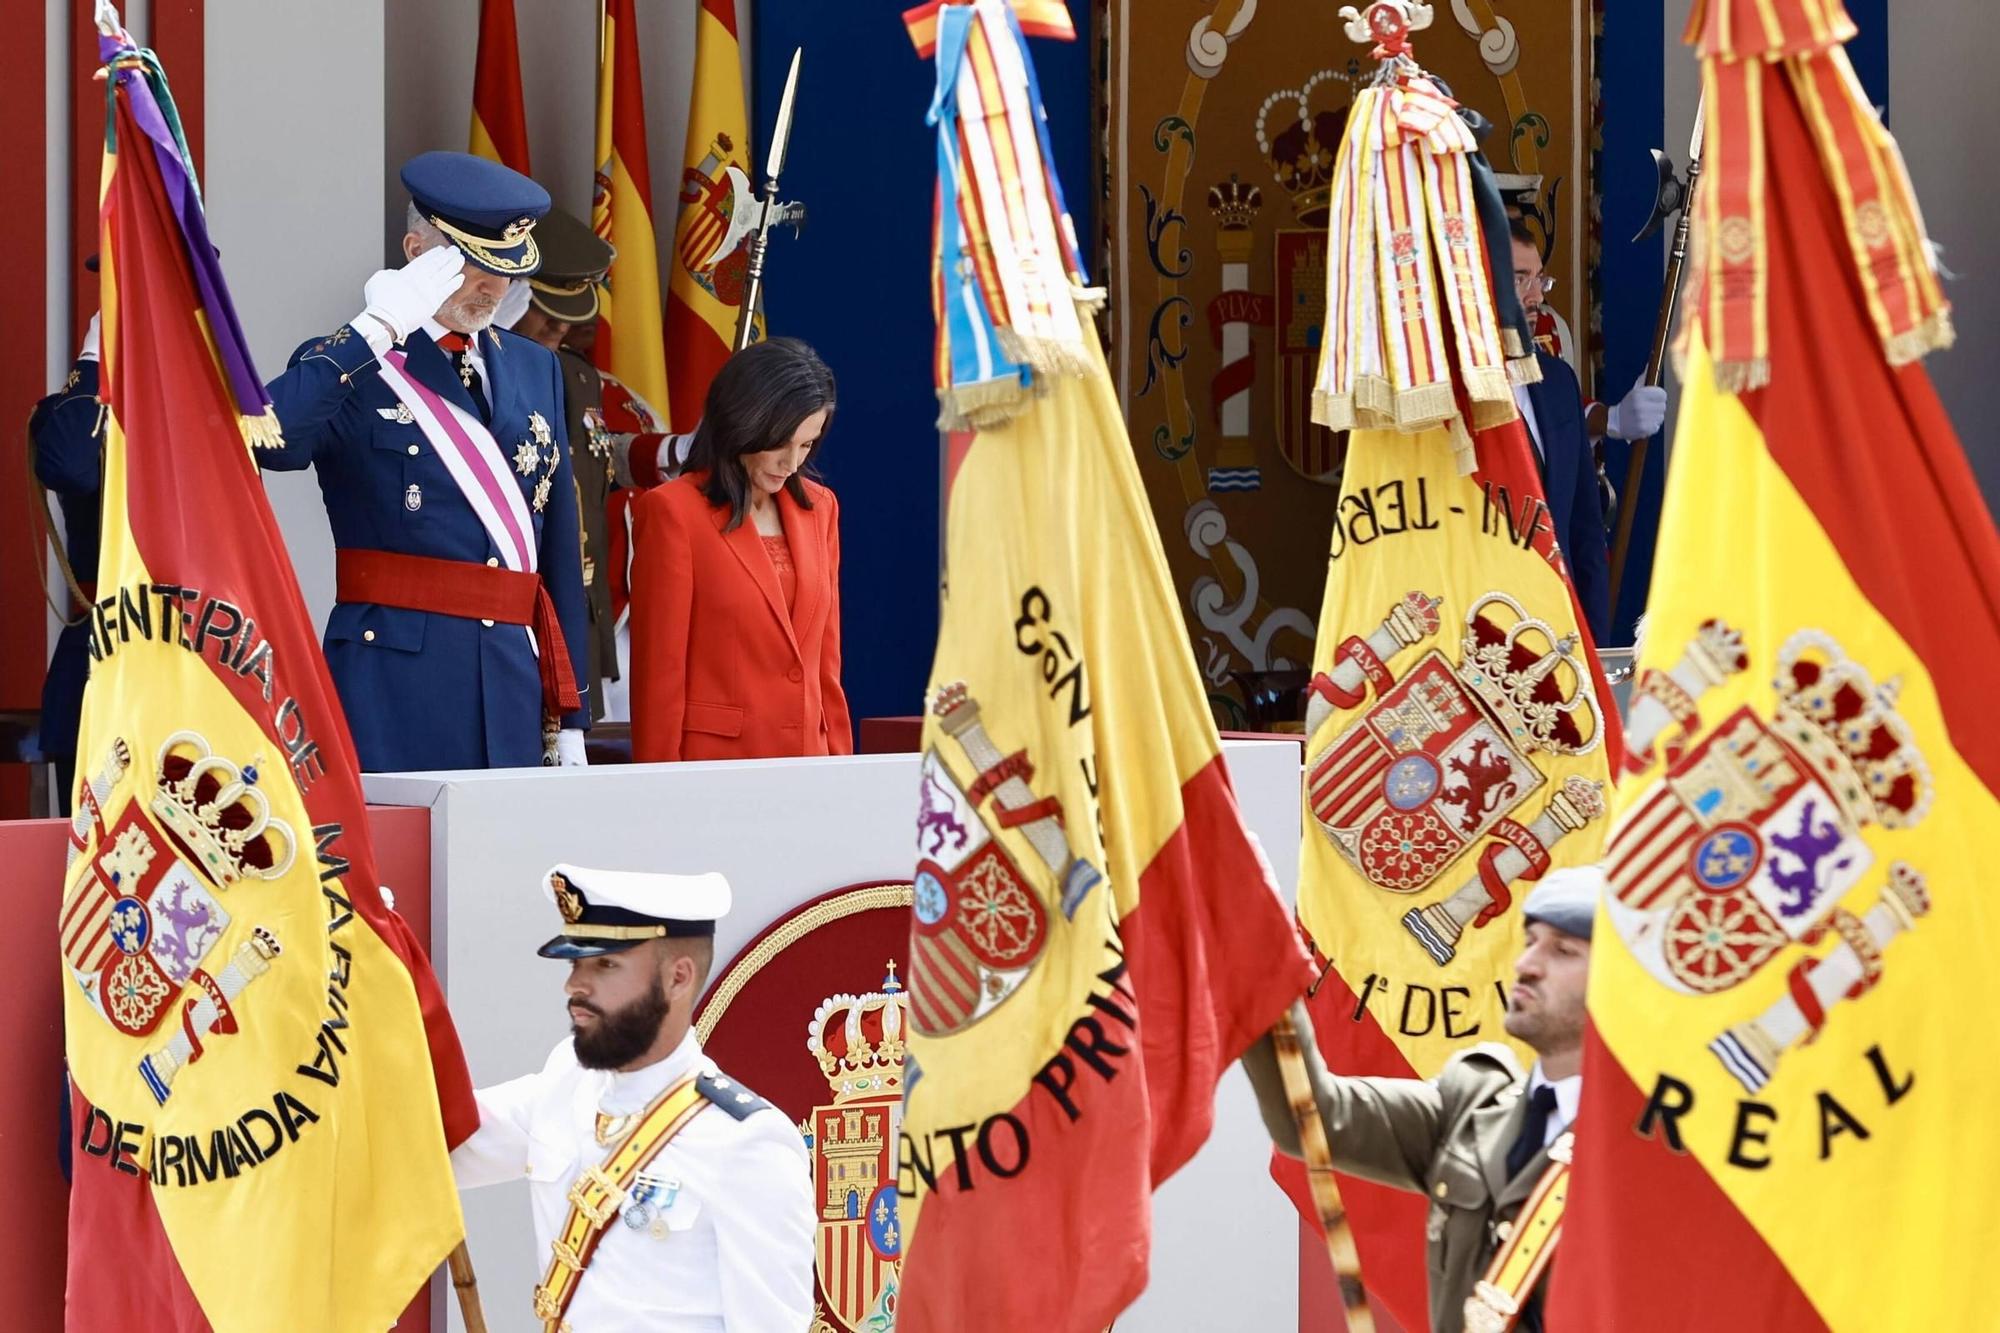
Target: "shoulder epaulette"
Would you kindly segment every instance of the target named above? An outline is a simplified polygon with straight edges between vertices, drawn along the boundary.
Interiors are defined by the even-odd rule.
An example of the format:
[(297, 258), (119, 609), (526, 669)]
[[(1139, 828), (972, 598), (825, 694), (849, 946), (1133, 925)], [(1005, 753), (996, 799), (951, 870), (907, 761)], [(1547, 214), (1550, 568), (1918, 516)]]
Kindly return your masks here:
[(697, 1087), (704, 1097), (733, 1118), (740, 1121), (759, 1110), (768, 1108), (771, 1104), (725, 1075), (707, 1072), (697, 1079)]

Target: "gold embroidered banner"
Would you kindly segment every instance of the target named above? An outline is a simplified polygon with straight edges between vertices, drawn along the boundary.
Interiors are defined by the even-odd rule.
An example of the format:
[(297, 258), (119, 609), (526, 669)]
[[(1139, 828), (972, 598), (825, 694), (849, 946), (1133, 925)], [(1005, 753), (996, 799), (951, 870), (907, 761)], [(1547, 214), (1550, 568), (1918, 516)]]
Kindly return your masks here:
[[(1097, 29), (1107, 37), (1108, 194), (1101, 240), (1109, 255), (1092, 270), (1110, 275), (1113, 375), (1213, 709), (1224, 728), (1256, 725), (1250, 694), (1261, 687), (1302, 685), (1310, 662), (1346, 437), (1312, 423), (1312, 398), (1324, 312), (1326, 225), (1338, 145), (1353, 95), (1375, 72), (1367, 49), (1346, 39), (1333, 7), (1259, 5), (1247, 0), (1102, 0)], [(1495, 126), (1481, 147), (1500, 174), (1536, 178), (1525, 218), (1542, 242), (1557, 285), (1548, 301), (1568, 325), (1570, 346), (1588, 348), (1594, 319), (1582, 303), (1595, 240), (1587, 231), (1592, 190), (1591, 18), (1587, 0), (1515, 0), (1502, 13), (1488, 0), (1436, 6), (1433, 25), (1414, 38), (1418, 60)], [(1274, 682), (1260, 673), (1290, 671), (1298, 678)]]

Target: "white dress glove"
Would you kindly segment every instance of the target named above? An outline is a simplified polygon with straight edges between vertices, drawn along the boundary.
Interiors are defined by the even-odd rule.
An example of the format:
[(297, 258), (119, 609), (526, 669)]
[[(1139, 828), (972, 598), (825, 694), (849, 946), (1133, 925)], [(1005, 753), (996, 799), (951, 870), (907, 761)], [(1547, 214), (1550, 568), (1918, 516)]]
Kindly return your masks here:
[(1606, 436), (1627, 441), (1650, 438), (1659, 432), (1665, 420), (1668, 395), (1663, 387), (1646, 385), (1641, 377), (1623, 399), (1608, 411), (1606, 421)]
[(493, 321), (494, 327), (512, 330), (528, 309), (532, 294), (531, 284), (525, 279), (513, 279), (506, 293), (497, 304)]
[(580, 767), (587, 766), (584, 731), (578, 729), (566, 728), (559, 731), (556, 737), (556, 766), (567, 767)]
[(100, 356), (100, 315), (94, 312), (89, 323), (78, 354), (78, 360), (98, 360)]
[(391, 342), (400, 343), (422, 327), (463, 284), (464, 256), (456, 246), (429, 249), (399, 269), (384, 269), (374, 274), (364, 286), (365, 308), (353, 323), (374, 345), (374, 332), (364, 320), (376, 322), (389, 333)]

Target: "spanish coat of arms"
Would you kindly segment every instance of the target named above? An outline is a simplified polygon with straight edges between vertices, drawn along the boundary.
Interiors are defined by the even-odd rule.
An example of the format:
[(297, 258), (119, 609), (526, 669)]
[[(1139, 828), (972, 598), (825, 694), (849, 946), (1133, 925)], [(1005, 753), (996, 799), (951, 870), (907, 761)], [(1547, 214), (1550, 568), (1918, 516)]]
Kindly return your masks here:
[(1573, 635), (1561, 635), (1504, 592), (1490, 591), (1476, 600), (1465, 615), (1458, 661), (1433, 644), (1397, 675), (1388, 663), (1439, 634), (1441, 598), (1413, 590), (1392, 608), (1372, 634), (1345, 639), (1335, 669), (1312, 680), (1306, 734), (1314, 737), (1336, 709), (1353, 710), (1375, 701), (1307, 758), (1307, 800), (1313, 821), (1344, 859), (1369, 883), (1392, 894), (1421, 894), (1484, 840), (1473, 873), (1447, 897), (1408, 910), (1402, 924), (1439, 966), (1451, 961), (1463, 930), (1485, 926), (1509, 908), (1514, 880), (1539, 878), (1550, 866), (1555, 844), (1605, 813), (1599, 785), (1573, 775), (1544, 796), (1551, 781), (1535, 761), (1535, 755), (1586, 756), (1602, 744), (1604, 725), (1584, 650)]
[(235, 1002), (243, 988), (266, 971), (281, 951), (273, 933), (257, 926), (219, 967), (211, 959), (235, 916), (223, 903), (233, 886), (285, 875), (297, 855), (297, 836), (273, 815), (254, 770), (214, 754), (205, 738), (187, 730), (170, 736), (158, 751), (146, 796), (128, 800), (108, 815), (103, 805), (132, 767), (128, 746), (115, 740), (99, 773), (82, 787), (71, 833), (70, 861), (88, 860), (67, 897), (60, 921), (62, 949), (70, 979), (100, 1016), (123, 1036), (144, 1039), (165, 1032), (165, 1042), (138, 1060), (138, 1073), (163, 1105), (180, 1070), (200, 1057), (206, 1037), (238, 1031)]
[(1766, 1086), (1784, 1049), (1817, 1035), (1833, 1005), (1871, 989), (1883, 976), (1885, 947), (1929, 911), (1929, 898), (1921, 872), (1902, 860), (1889, 863), (1877, 900), (1859, 916), (1842, 903), (1878, 860), (1861, 833), (1868, 826), (1905, 829), (1923, 820), (1932, 798), (1932, 779), (1907, 723), (1896, 713), (1896, 682), (1878, 683), (1829, 636), (1809, 629), (1796, 633), (1779, 648), (1773, 679), (1777, 704), (1768, 720), (1749, 707), (1737, 708), (1705, 730), (1698, 703), (1704, 694), (1751, 666), (1738, 632), (1709, 620), (1670, 669), (1644, 671), (1635, 683), (1627, 763), (1636, 772), (1650, 767), (1660, 742), (1665, 769), (1618, 821), (1607, 855), (1611, 920), (1638, 961), (1663, 985), (1685, 994), (1713, 995), (1741, 985), (1784, 950), (1838, 939), (1830, 954), (1796, 961), (1784, 995), (1756, 1018), (1719, 1034), (1709, 1048), (1750, 1093)]
[(891, 963), (882, 988), (866, 995), (838, 994), (825, 999), (812, 1017), (806, 1044), (828, 1082), (832, 1102), (815, 1106), (804, 1130), (813, 1165), (815, 1203), (819, 1211), (816, 1233), (816, 1266), (822, 1302), (814, 1333), (874, 1333), (878, 1327), (891, 1327), (901, 1261), (901, 1233), (895, 1163), (902, 1108), (907, 1000)]

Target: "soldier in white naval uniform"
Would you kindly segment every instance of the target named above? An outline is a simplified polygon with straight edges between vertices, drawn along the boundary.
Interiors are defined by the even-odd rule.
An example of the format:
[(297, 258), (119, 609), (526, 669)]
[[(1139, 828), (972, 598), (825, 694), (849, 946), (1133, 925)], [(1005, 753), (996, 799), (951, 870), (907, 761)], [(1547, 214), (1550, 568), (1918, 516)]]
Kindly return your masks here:
[(551, 1051), (542, 1071), (478, 1092), (482, 1127), (452, 1155), (461, 1188), (528, 1177), (541, 1270), (535, 1313), (549, 1333), (722, 1333), (805, 1333), (813, 1313), (814, 1218), (808, 1154), (790, 1118), (725, 1076), (703, 1053), (689, 1021), (712, 962), (714, 922), (730, 907), (730, 889), (721, 875), (678, 876), (599, 871), (559, 864), (545, 875), (542, 886), (561, 911), (565, 928), (538, 952), (570, 963), (567, 996), (573, 1035)]

